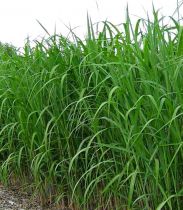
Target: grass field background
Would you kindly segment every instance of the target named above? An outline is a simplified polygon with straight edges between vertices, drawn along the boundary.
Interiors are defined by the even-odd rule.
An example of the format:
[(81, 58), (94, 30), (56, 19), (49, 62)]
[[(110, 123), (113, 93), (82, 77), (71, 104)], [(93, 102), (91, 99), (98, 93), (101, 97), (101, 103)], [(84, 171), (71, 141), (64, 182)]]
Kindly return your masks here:
[(72, 33), (73, 41), (61, 35), (55, 35), (38, 42), (32, 47), (28, 40), (21, 53), (12, 46), (1, 44), (0, 49), (0, 179), (4, 184), (9, 185), (16, 181), (27, 190), (31, 190), (39, 195), (43, 205), (50, 202), (58, 203), (62, 206), (68, 206), (72, 209), (141, 210), (183, 210), (183, 63), (183, 28), (178, 21), (170, 17), (170, 25), (164, 24), (164, 18), (158, 15), (157, 11), (153, 11), (154, 21), (141, 19), (133, 26), (128, 15), (125, 23), (118, 27), (109, 22), (99, 23), (104, 28), (96, 35), (93, 25), (89, 17), (87, 38), (83, 41)]

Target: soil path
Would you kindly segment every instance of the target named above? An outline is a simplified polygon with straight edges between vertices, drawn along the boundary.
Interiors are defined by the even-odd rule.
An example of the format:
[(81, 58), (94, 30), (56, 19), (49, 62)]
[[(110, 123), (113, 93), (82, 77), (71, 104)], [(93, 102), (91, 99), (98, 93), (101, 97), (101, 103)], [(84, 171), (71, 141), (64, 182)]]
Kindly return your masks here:
[(0, 185), (0, 210), (42, 210), (42, 209), (39, 204), (35, 200), (31, 199), (31, 195), (21, 193), (16, 189), (7, 189)]
[(30, 194), (23, 192), (21, 192), (18, 188), (14, 187), (12, 187), (9, 189), (5, 188), (0, 182), (0, 210), (70, 210), (72, 209), (64, 208), (59, 208), (55, 206), (51, 206), (46, 208), (42, 208), (37, 200), (32, 198), (33, 196)]

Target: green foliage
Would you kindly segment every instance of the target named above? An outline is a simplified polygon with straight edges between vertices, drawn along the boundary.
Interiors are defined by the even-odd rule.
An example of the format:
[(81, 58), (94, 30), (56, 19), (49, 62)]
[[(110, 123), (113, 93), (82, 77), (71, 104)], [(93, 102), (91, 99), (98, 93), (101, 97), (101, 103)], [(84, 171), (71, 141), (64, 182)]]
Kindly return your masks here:
[(158, 13), (154, 11), (154, 22), (138, 20), (135, 26), (131, 24), (129, 15), (121, 30), (108, 21), (104, 22), (102, 31), (96, 36), (90, 19), (88, 17), (88, 36), (84, 42), (73, 34), (74, 42), (62, 36), (55, 35), (38, 43), (33, 47), (27, 41), (22, 55), (12, 47), (0, 47), (0, 170), (1, 180), (6, 184), (10, 184), (12, 179), (22, 179), (22, 184), (27, 184), (35, 192), (40, 193), (43, 203), (50, 201), (61, 203), (74, 209), (83, 209), (156, 210), (183, 210), (183, 140), (183, 57), (183, 35), (182, 28), (176, 20), (172, 19), (172, 26), (163, 25), (163, 18), (158, 18)]

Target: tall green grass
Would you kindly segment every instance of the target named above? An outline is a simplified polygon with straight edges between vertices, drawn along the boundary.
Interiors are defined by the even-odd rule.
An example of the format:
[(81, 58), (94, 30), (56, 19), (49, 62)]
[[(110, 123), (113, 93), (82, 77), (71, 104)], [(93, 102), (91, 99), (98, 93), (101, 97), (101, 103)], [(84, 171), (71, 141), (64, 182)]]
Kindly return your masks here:
[(88, 17), (88, 29), (87, 38), (83, 41), (73, 34), (74, 42), (60, 35), (55, 35), (36, 43), (33, 48), (29, 42), (26, 43), (22, 54), (15, 48), (2, 45), (0, 49), (0, 176), (3, 183), (8, 185), (15, 180), (21, 180), (20, 184), (31, 189), (40, 195), (43, 205), (49, 202), (58, 203), (62, 206), (68, 206), (72, 209), (85, 210), (91, 209), (122, 210), (183, 210), (183, 63), (183, 27), (171, 17), (171, 26), (163, 24), (163, 17), (158, 17), (158, 12), (154, 12), (154, 21), (139, 19), (134, 27), (131, 23), (129, 16), (121, 28), (116, 26), (109, 22), (103, 22), (103, 28), (97, 37), (90, 19)]

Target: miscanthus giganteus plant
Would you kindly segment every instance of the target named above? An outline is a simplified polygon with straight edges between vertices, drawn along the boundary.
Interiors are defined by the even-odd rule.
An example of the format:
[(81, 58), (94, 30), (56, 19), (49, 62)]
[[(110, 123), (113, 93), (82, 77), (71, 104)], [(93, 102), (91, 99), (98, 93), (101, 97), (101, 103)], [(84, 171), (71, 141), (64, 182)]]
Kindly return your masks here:
[(183, 72), (183, 29), (179, 22), (171, 17), (171, 26), (163, 24), (163, 18), (158, 16), (158, 12), (153, 11), (154, 21), (139, 19), (136, 24), (132, 25), (129, 16), (121, 28), (116, 26), (109, 22), (103, 22), (103, 28), (96, 37), (91, 21), (88, 17), (88, 37), (83, 41), (73, 34), (74, 42), (60, 35), (51, 36), (32, 47), (29, 42), (26, 43), (22, 55), (15, 49), (7, 51), (7, 48), (0, 47), (0, 180), (7, 185), (16, 180), (22, 180), (18, 184), (27, 187), (40, 196), (43, 204), (51, 202), (79, 210), (87, 209), (144, 210), (183, 210), (183, 204)]

